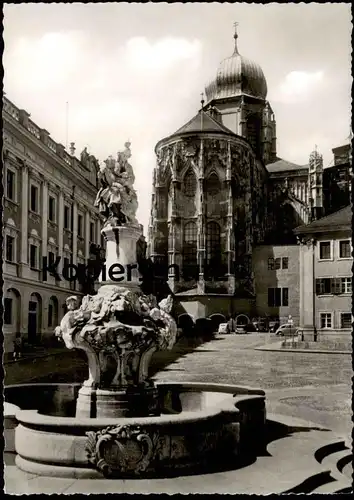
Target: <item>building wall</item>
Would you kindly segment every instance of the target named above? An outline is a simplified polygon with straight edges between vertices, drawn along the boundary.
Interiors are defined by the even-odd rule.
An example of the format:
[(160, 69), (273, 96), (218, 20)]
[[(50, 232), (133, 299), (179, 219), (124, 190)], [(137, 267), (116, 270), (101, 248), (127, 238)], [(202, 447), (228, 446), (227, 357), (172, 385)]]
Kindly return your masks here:
[[(294, 325), (299, 325), (300, 306), (299, 274), (300, 272), (299, 245), (285, 245), (281, 246), (265, 245), (254, 247), (253, 256), (252, 255), (256, 297), (256, 312), (257, 316), (266, 316), (279, 317), (280, 323), (285, 323), (290, 314), (294, 321)], [(268, 300), (268, 288), (288, 288), (288, 306), (283, 306), (283, 300), (279, 306), (270, 306)], [(283, 259), (288, 258), (288, 269), (282, 269), (282, 261), (280, 269), (268, 269), (274, 260), (274, 268), (277, 259)]]
[[(64, 147), (51, 139), (47, 131), (39, 127), (30, 120), (28, 113), (20, 109), (4, 98), (3, 116), (4, 204), (3, 220), (4, 226), (4, 264), (3, 268), (4, 288), (4, 297), (12, 298), (13, 307), (11, 323), (4, 325), (5, 341), (5, 352), (11, 351), (15, 334), (19, 331), (26, 340), (28, 336), (29, 320), (29, 303), (31, 294), (36, 294), (38, 314), (37, 321), (37, 341), (51, 334), (56, 324), (48, 327), (48, 310), (51, 297), (58, 310), (55, 321), (59, 321), (63, 315), (65, 298), (72, 294), (82, 295), (79, 286), (64, 280), (58, 281), (50, 275), (44, 280), (43, 269), (43, 257), (49, 257), (49, 251), (56, 257), (62, 257), (57, 270), (62, 277), (63, 258), (67, 258), (75, 264), (87, 262), (90, 255), (90, 243), (101, 244), (101, 218), (94, 205), (97, 190), (96, 183), (97, 160), (91, 155), (82, 155), (80, 161), (72, 154), (67, 153)], [(14, 237), (14, 247), (12, 261), (7, 260), (6, 249), (6, 235)], [(31, 210), (31, 186), (38, 188), (38, 202), (35, 210)], [(37, 246), (37, 259), (33, 266), (30, 265), (30, 245)], [(64, 206), (69, 207), (72, 212), (73, 226), (70, 213), (68, 227), (64, 227)], [(49, 197), (55, 198), (55, 205), (53, 221), (49, 221)], [(8, 172), (12, 172), (14, 177), (12, 193), (7, 188)], [(78, 214), (82, 214), (82, 235), (78, 234)], [(94, 234), (90, 235), (90, 222), (94, 223)]]
[[(306, 236), (300, 246), (300, 260), (301, 264), (300, 285), (301, 303), (300, 326), (312, 331), (314, 326), (317, 330), (318, 340), (342, 336), (346, 336), (351, 333), (351, 328), (341, 328), (341, 313), (351, 313), (352, 294), (350, 289), (346, 293), (342, 293), (341, 287), (336, 289), (329, 283), (330, 289), (320, 290), (316, 284), (318, 279), (351, 278), (353, 261), (352, 257), (348, 258), (339, 258), (339, 245), (341, 240), (351, 240), (351, 233), (349, 229), (345, 231), (330, 232)], [(331, 250), (331, 258), (323, 260), (320, 257), (320, 242), (330, 242)], [(321, 321), (321, 313), (329, 313), (331, 317), (331, 326), (322, 328)]]
[[(340, 258), (339, 249), (340, 241), (350, 239), (351, 235), (349, 231), (343, 231), (341, 232), (324, 234), (318, 237), (314, 250), (315, 252), (315, 278), (352, 278), (352, 272), (353, 258)], [(315, 293), (316, 326), (322, 338), (333, 333), (344, 333), (349, 334), (351, 329), (342, 330), (340, 317), (341, 313), (351, 313), (352, 307), (352, 292), (347, 293), (328, 293), (319, 295)], [(328, 241), (331, 243), (332, 253), (330, 260), (320, 260), (320, 241)], [(329, 312), (332, 314), (332, 328), (321, 329), (320, 318), (320, 313)]]

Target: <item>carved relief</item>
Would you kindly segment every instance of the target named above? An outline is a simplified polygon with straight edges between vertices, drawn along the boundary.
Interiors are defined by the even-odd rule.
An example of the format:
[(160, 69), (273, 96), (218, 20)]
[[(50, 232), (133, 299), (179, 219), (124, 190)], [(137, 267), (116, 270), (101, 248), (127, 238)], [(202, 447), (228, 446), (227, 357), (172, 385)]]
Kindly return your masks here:
[(93, 465), (106, 477), (112, 477), (127, 474), (139, 475), (148, 469), (155, 452), (158, 439), (158, 432), (151, 437), (148, 432), (137, 426), (119, 425), (115, 427), (111, 426), (96, 432), (91, 431), (87, 433), (88, 439), (85, 447), (88, 460)]

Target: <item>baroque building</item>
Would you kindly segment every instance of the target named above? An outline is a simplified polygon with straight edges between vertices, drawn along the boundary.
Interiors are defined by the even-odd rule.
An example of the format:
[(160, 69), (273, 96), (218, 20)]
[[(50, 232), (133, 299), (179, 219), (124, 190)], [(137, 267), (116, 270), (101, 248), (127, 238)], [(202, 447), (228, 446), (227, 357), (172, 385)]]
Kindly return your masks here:
[[(4, 96), (3, 101), (3, 175), (4, 195), (3, 216), (4, 238), (3, 252), (4, 306), (4, 335), (5, 353), (12, 351), (15, 334), (19, 333), (30, 343), (37, 343), (53, 334), (54, 327), (58, 325), (64, 313), (65, 299), (74, 293), (80, 296), (85, 292), (77, 281), (69, 281), (63, 278), (63, 269), (69, 265), (85, 264), (101, 246), (101, 218), (94, 205), (97, 188), (97, 175), (98, 161), (84, 149), (79, 160), (75, 155), (75, 145), (71, 143), (70, 153), (66, 151), (64, 146), (54, 141), (50, 136), (49, 132), (35, 124), (25, 110), (20, 109)], [(60, 280), (43, 269), (43, 257), (50, 264), (55, 263), (58, 257), (62, 258), (57, 268)]]
[[(324, 216), (325, 199), (323, 158), (316, 148), (310, 155), (308, 165), (298, 165), (277, 157), (276, 120), (271, 105), (267, 100), (267, 83), (261, 67), (239, 54), (236, 32), (233, 54), (221, 62), (215, 77), (205, 88), (206, 98), (197, 114), (173, 134), (159, 141), (155, 149), (157, 160), (153, 175), (153, 190), (150, 222), (148, 236), (148, 251), (150, 258), (168, 271), (168, 284), (179, 303), (177, 315), (188, 314), (194, 321), (218, 314), (219, 319), (238, 314), (252, 316), (277, 314), (284, 318), (291, 314), (299, 318), (299, 250), (294, 229)], [(265, 265), (259, 259), (287, 262), (282, 286), (278, 287), (280, 276), (273, 272), (272, 283), (266, 289), (261, 267)], [(276, 299), (280, 293), (281, 300)]]

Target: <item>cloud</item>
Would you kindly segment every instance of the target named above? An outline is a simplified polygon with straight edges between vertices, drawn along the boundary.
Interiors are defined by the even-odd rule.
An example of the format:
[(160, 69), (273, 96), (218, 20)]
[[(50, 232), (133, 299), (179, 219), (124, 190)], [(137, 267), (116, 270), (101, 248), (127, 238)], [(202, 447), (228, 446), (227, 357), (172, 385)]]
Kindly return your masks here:
[(201, 53), (201, 43), (197, 40), (190, 41), (183, 38), (175, 38), (169, 37), (158, 40), (154, 43), (150, 43), (145, 37), (134, 37), (127, 41), (125, 48), (125, 55), (127, 66), (140, 73), (144, 73), (148, 72), (157, 76), (162, 72), (167, 72), (175, 67), (175, 65), (182, 61), (194, 60), (198, 61)]
[(303, 102), (309, 99), (312, 93), (322, 86), (324, 79), (324, 74), (321, 70), (313, 73), (304, 71), (293, 71), (286, 75), (284, 81), (279, 86), (276, 92), (276, 100), (289, 103)]
[(70, 78), (75, 72), (79, 55), (82, 51), (85, 40), (83, 33), (74, 30), (74, 32), (60, 33), (56, 32), (48, 33), (37, 39), (32, 39), (24, 37), (19, 38), (12, 49), (4, 54), (4, 64), (6, 72), (6, 79), (11, 86), (19, 86), (25, 84), (29, 91), (39, 91), (60, 86)]

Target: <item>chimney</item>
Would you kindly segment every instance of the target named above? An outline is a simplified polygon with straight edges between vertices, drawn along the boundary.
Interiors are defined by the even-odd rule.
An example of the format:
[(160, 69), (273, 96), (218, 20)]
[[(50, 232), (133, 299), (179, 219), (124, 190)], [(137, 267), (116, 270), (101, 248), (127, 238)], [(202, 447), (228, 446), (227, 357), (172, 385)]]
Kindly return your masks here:
[(75, 154), (75, 149), (76, 151), (75, 144), (76, 143), (72, 142), (70, 144), (70, 152), (71, 156), (74, 156)]

